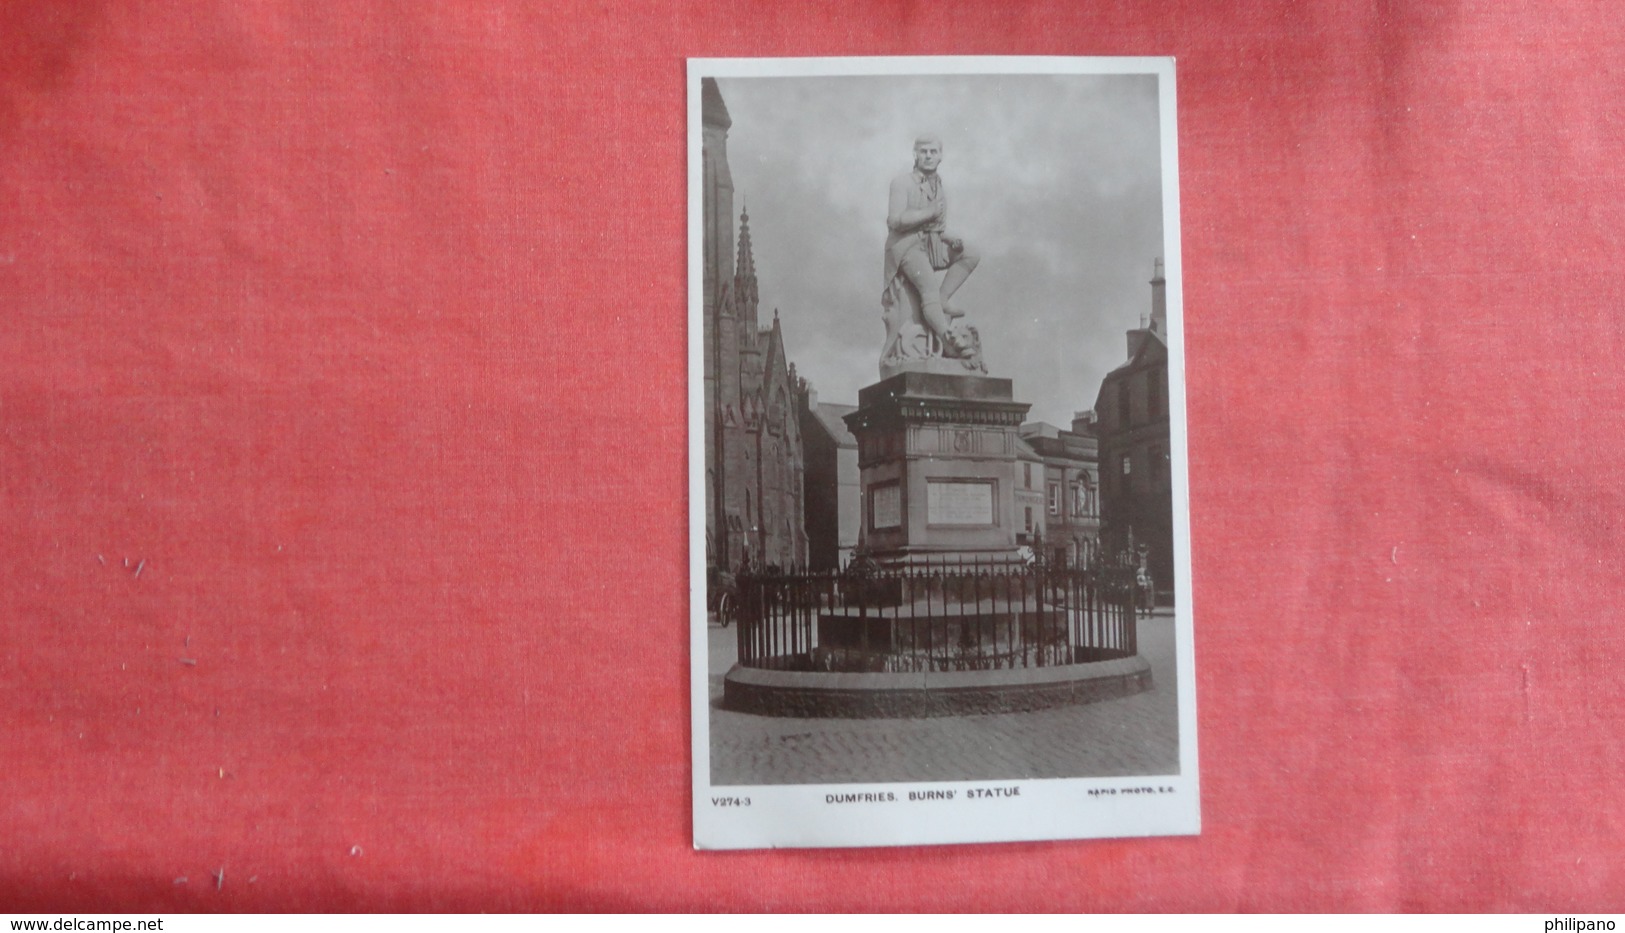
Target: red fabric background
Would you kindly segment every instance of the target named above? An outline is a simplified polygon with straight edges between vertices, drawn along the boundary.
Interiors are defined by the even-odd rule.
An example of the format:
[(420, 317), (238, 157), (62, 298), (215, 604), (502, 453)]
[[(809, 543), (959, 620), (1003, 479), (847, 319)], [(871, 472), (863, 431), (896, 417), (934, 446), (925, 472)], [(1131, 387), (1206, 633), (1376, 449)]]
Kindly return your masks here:
[[(1620, 910), (1625, 907), (1621, 585), (1621, 80), (1625, 22), (1608, 3), (834, 3), (555, 4), (71, 3), (10, 0), (0, 11), (0, 898), (9, 908), (170, 910), (671, 908)], [(690, 851), (686, 595), (684, 57), (932, 53), (1177, 55), (1203, 830), (1199, 838), (886, 850), (698, 854)]]

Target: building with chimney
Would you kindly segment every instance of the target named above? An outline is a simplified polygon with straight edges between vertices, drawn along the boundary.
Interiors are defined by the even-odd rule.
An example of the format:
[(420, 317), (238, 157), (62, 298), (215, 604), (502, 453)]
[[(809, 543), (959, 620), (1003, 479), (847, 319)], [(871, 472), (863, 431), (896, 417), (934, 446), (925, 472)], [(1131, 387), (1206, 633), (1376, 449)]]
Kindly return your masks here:
[(1127, 332), (1127, 360), (1104, 378), (1096, 399), (1094, 433), (1098, 437), (1101, 545), (1109, 554), (1130, 550), (1142, 554), (1159, 594), (1173, 592), (1173, 527), (1166, 296), (1162, 262), (1159, 258), (1154, 265), (1150, 319), (1142, 315), (1140, 327)]
[(776, 310), (765, 328), (759, 322), (759, 290), (751, 244), (748, 212), (740, 211), (737, 240), (734, 227), (734, 192), (726, 151), (731, 119), (714, 79), (702, 80), (702, 156), (704, 425), (706, 458), (706, 548), (708, 568), (736, 569), (746, 562), (789, 569), (806, 565), (807, 538), (803, 522), (804, 465), (795, 368), (786, 357), (782, 327)]

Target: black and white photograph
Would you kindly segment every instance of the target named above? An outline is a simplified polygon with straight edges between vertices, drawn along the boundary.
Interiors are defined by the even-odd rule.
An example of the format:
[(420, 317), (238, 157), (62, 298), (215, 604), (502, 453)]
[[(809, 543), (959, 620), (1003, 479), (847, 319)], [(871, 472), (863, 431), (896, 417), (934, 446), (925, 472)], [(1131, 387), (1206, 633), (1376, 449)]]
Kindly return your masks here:
[(891, 845), (1190, 834), (1199, 832), (1173, 65), (1172, 59), (880, 58), (689, 61), (690, 485), (695, 844), (699, 848)]

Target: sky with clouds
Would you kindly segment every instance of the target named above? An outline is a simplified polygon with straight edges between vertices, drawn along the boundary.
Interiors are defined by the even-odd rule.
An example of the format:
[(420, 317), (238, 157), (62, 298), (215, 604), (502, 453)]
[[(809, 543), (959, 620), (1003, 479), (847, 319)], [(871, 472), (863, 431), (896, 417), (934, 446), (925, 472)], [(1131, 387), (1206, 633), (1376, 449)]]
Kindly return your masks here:
[(890, 179), (911, 168), (913, 138), (932, 131), (945, 143), (941, 172), (948, 197), (950, 230), (978, 246), (982, 264), (954, 299), (981, 334), (989, 375), (1013, 379), (1016, 399), (1033, 404), (1028, 418), (1066, 427), (1074, 411), (1093, 407), (1101, 377), (1125, 360), (1125, 333), (1149, 312), (1152, 265), (1164, 252), (1157, 83), (1153, 75), (967, 75), (718, 78), (732, 121), (727, 152), (735, 188), (735, 211), (748, 204), (764, 326), (779, 309), (789, 357), (818, 391), (820, 401), (855, 404), (859, 388), (876, 381), (884, 328), (879, 314), (887, 200)]

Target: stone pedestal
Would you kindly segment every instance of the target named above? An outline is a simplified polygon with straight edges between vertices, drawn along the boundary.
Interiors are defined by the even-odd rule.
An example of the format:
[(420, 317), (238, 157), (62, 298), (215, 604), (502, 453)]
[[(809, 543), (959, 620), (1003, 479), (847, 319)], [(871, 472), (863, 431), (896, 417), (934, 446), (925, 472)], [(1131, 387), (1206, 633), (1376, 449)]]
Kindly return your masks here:
[(858, 409), (844, 419), (858, 441), (862, 516), (859, 545), (884, 565), (931, 564), (960, 561), (1015, 562), (1019, 521), (1014, 502), (1017, 434), (1030, 405), (1013, 400), (1011, 380), (974, 375), (905, 371), (860, 390)]

